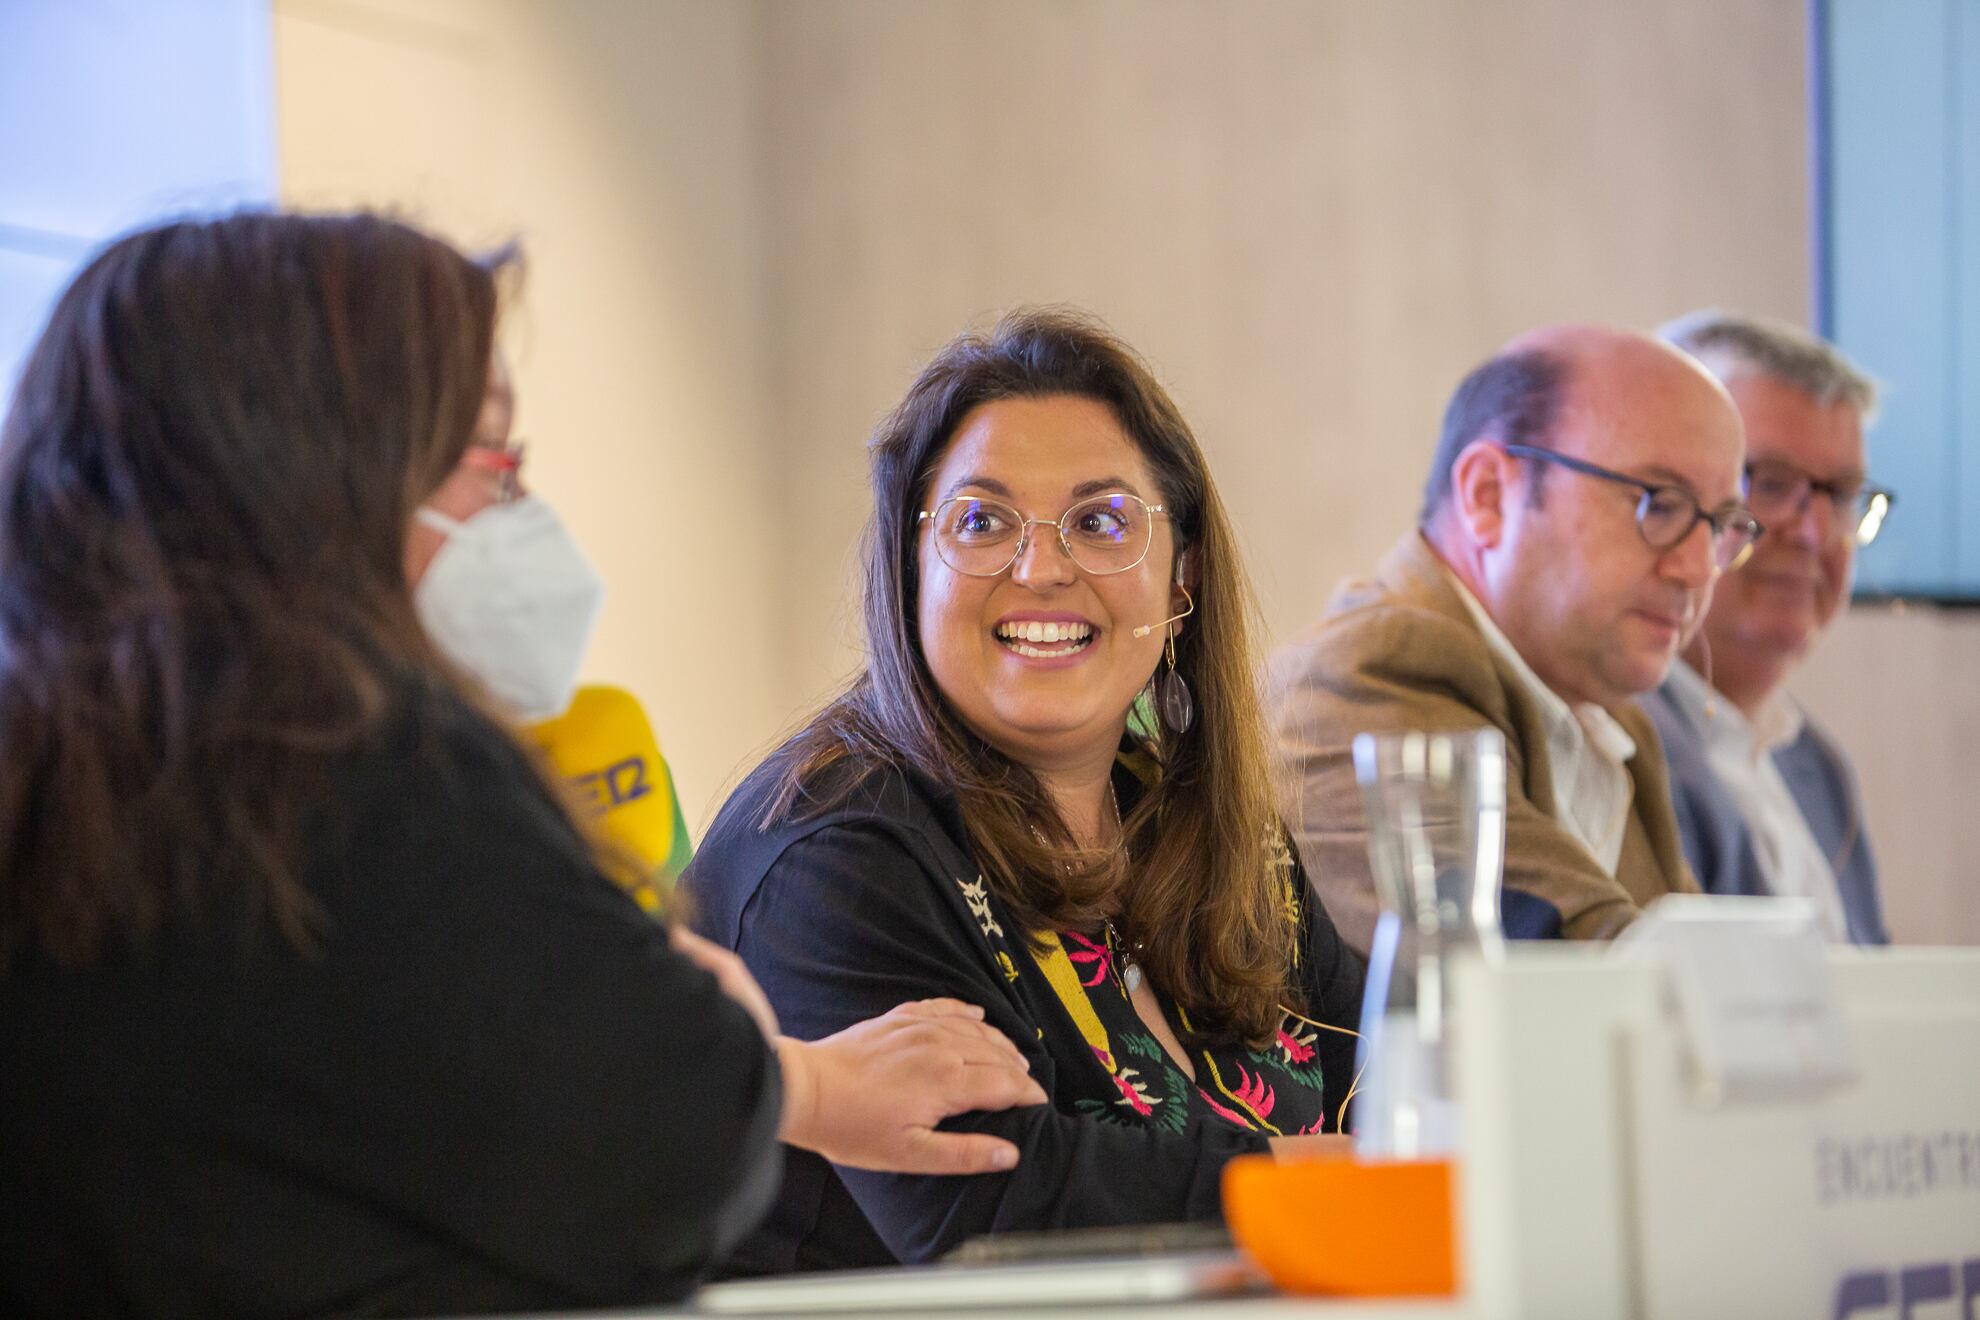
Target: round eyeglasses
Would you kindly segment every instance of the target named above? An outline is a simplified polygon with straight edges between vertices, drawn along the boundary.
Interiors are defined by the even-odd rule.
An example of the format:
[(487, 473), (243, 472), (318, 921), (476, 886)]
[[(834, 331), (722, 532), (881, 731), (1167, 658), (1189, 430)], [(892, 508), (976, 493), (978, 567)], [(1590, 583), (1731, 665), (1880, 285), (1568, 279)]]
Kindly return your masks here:
[(1748, 508), (1733, 501), (1708, 513), (1690, 492), (1679, 486), (1653, 483), (1551, 450), (1511, 443), (1503, 446), (1507, 453), (1530, 460), (1558, 465), (1580, 474), (1631, 487), (1639, 491), (1634, 517), (1641, 537), (1653, 550), (1668, 551), (1683, 542), (1700, 522), (1708, 524), (1714, 564), (1720, 571), (1734, 569), (1747, 557), (1763, 530), (1761, 523)]
[(932, 523), (936, 552), (948, 567), (967, 576), (994, 577), (1009, 569), (1025, 552), (1033, 525), (1056, 528), (1059, 546), (1074, 565), (1090, 575), (1108, 575), (1132, 570), (1144, 560), (1151, 544), (1153, 517), (1166, 514), (1163, 505), (1150, 505), (1132, 494), (1117, 492), (1079, 501), (1054, 520), (1028, 518), (1003, 502), (968, 496), (949, 497), (932, 510), (919, 511), (917, 523)]
[(1772, 461), (1759, 461), (1747, 465), (1748, 501), (1760, 519), (1786, 525), (1802, 516), (1818, 492), (1828, 500), (1833, 514), (1832, 534), (1846, 531), (1858, 547), (1868, 546), (1878, 536), (1895, 502), (1895, 491), (1858, 481), (1822, 481), (1791, 465)]

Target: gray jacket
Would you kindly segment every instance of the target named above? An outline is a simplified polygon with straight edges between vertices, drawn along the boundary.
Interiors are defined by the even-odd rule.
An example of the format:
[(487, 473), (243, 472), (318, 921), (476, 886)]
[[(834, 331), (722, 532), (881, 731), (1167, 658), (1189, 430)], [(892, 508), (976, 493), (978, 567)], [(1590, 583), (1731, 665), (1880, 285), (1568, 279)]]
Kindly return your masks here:
[[(1765, 895), (1768, 891), (1746, 823), (1731, 794), (1708, 762), (1703, 732), (1670, 691), (1668, 683), (1639, 702), (1657, 728), (1669, 764), (1671, 792), (1685, 854), (1700, 884), (1710, 893)], [(1817, 843), (1833, 861), (1850, 939), (1853, 944), (1888, 944), (1876, 869), (1853, 770), (1839, 746), (1807, 717), (1797, 740), (1773, 752), (1774, 760)]]

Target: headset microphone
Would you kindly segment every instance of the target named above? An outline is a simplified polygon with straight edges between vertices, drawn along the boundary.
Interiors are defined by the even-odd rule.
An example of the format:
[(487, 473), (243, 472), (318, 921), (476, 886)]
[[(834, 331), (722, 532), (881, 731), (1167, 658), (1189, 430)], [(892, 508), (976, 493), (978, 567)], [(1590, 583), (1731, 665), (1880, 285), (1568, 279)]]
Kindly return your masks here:
[(1188, 598), (1185, 590), (1186, 602), (1185, 610), (1158, 623), (1143, 624), (1132, 629), (1132, 636), (1136, 638), (1144, 637), (1158, 629), (1190, 616), (1194, 611), (1194, 605), (1193, 600)]
[(1137, 639), (1146, 636), (1159, 628), (1165, 628), (1169, 625), (1193, 614), (1195, 607), (1193, 599), (1183, 582), (1184, 572), (1184, 563), (1179, 559), (1176, 567), (1175, 582), (1184, 595), (1185, 607), (1181, 612), (1157, 623), (1144, 624), (1132, 629), (1131, 635)]

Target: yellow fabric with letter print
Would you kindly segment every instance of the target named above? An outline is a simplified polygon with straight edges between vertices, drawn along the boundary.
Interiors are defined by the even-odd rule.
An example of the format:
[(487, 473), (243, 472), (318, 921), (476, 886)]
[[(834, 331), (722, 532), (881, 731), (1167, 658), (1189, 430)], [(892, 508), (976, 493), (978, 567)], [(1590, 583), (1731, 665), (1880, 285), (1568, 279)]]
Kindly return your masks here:
[(643, 880), (631, 890), (644, 909), (657, 914), (664, 893), (692, 857), (691, 845), (667, 764), (639, 701), (629, 692), (607, 684), (580, 687), (564, 714), (531, 727), (529, 737), (544, 751), (556, 773), (570, 785), (579, 803), (594, 813), (593, 820), (602, 833), (644, 865)]

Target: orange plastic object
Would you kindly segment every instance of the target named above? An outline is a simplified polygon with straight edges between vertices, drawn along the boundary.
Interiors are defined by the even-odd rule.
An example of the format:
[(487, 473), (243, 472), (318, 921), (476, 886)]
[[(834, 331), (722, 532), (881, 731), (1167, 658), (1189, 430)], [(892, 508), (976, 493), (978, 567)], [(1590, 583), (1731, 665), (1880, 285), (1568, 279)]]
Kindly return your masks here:
[(1362, 1162), (1350, 1156), (1278, 1162), (1268, 1155), (1236, 1158), (1225, 1167), (1222, 1186), (1223, 1209), (1234, 1239), (1285, 1292), (1347, 1296), (1453, 1296), (1457, 1290), (1457, 1249), (1453, 1163), (1447, 1160)]

